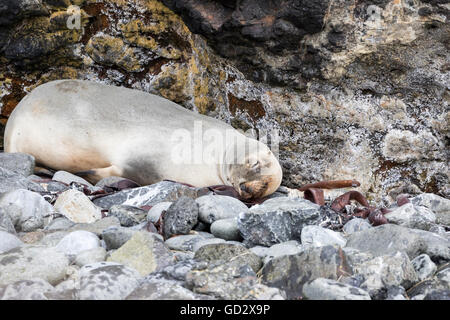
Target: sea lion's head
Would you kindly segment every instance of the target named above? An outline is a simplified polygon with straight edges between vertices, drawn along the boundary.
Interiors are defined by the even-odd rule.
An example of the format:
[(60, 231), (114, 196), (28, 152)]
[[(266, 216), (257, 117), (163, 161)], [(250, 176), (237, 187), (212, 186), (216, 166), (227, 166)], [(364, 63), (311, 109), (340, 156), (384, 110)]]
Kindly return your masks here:
[[(245, 145), (245, 152), (239, 152), (239, 150), (233, 155), (229, 154), (230, 149), (227, 150), (227, 157), (228, 161), (225, 165), (226, 184), (232, 185), (242, 198), (247, 199), (256, 199), (268, 196), (276, 191), (281, 184), (282, 176), (282, 169), (277, 159), (271, 150), (265, 144), (253, 139), (247, 138)], [(242, 144), (237, 145), (242, 147)]]

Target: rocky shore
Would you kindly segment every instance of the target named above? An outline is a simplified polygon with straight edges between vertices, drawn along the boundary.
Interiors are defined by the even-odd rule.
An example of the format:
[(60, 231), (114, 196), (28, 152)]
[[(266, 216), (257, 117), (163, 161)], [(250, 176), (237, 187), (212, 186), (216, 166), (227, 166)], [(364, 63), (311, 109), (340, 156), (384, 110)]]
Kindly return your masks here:
[[(10, 154), (0, 153), (0, 299), (98, 300), (102, 299), (129, 300), (185, 299), (190, 300), (240, 299), (245, 300), (305, 299), (336, 300), (426, 300), (450, 299), (450, 200), (431, 193), (405, 196), (409, 201), (387, 203), (388, 212), (384, 216), (389, 223), (374, 226), (368, 220), (352, 216), (331, 228), (330, 219), (339, 219), (340, 215), (329, 208), (332, 200), (347, 190), (336, 190), (325, 197), (326, 205), (320, 206), (303, 198), (303, 193), (283, 186), (265, 202), (250, 207), (235, 198), (216, 194), (204, 188), (193, 188), (177, 182), (164, 181), (148, 186), (134, 186), (122, 178), (114, 177), (103, 179), (94, 186), (77, 176), (59, 170), (47, 179), (33, 174), (34, 157), (24, 154)], [(353, 202), (346, 207), (347, 212), (354, 212), (359, 205)]]

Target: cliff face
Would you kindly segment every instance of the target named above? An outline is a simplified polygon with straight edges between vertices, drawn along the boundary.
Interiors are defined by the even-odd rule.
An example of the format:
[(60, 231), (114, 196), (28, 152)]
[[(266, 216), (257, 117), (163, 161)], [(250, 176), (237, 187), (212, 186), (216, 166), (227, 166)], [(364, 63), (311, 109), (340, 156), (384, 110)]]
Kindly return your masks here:
[(448, 20), (450, 5), (446, 0), (327, 0), (241, 1), (185, 0), (110, 0), (106, 1), (60, 0), (5, 0), (0, 7), (0, 105), (3, 124), (20, 99), (35, 86), (54, 79), (71, 78), (89, 79), (159, 94), (190, 109), (219, 118), (240, 129), (278, 130), (281, 139), (279, 153), (284, 172), (284, 185), (292, 187), (324, 179), (354, 178), (362, 183), (361, 189), (377, 199), (383, 194), (414, 193), (420, 190), (450, 197), (448, 164), (449, 154), (449, 28)]

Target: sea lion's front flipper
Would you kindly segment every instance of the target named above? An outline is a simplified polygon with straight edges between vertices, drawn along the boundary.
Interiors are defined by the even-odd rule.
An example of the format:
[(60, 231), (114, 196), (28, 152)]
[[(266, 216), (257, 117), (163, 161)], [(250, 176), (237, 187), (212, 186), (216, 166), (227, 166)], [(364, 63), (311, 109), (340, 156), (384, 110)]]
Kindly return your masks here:
[(122, 176), (123, 172), (120, 168), (114, 165), (111, 166), (103, 168), (99, 168), (78, 172), (74, 173), (74, 174), (82, 177), (92, 184), (96, 183), (102, 179), (111, 176)]

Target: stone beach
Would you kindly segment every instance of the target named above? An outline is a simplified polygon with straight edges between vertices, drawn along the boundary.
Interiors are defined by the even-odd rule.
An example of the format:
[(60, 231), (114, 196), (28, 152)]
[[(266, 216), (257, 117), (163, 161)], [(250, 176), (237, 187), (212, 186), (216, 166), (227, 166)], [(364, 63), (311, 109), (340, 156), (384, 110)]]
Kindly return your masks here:
[[(337, 230), (321, 227), (326, 211), (320, 206), (300, 197), (301, 193), (278, 193), (262, 203), (248, 207), (235, 198), (203, 193), (200, 189), (183, 186), (175, 182), (164, 182), (142, 187), (148, 194), (127, 189), (105, 196), (104, 208), (94, 204), (88, 196), (76, 190), (76, 184), (63, 191), (48, 191), (49, 182), (33, 176), (33, 183), (45, 190), (40, 192), (19, 188), (0, 194), (0, 299), (87, 300), (137, 300), (176, 299), (199, 300), (232, 299), (254, 300), (291, 299), (336, 300), (400, 300), (448, 299), (450, 287), (450, 226), (444, 223), (450, 213), (450, 200), (428, 193), (409, 198), (410, 202), (399, 207), (397, 203), (390, 204), (387, 224), (373, 226), (365, 219), (353, 217)], [(22, 154), (0, 154), (8, 163), (8, 170), (14, 170), (12, 163), (17, 163), (17, 181), (26, 180), (30, 172), (22, 170), (23, 166), (18, 159), (30, 159)], [(93, 221), (76, 221), (75, 217), (82, 217), (87, 212), (102, 212)], [(72, 206), (70, 212), (58, 205), (59, 197), (65, 197)], [(153, 204), (153, 208), (125, 205), (121, 193), (126, 194), (128, 203)], [(204, 232), (194, 230), (198, 223), (206, 224)], [(166, 224), (158, 231), (160, 220)]]

